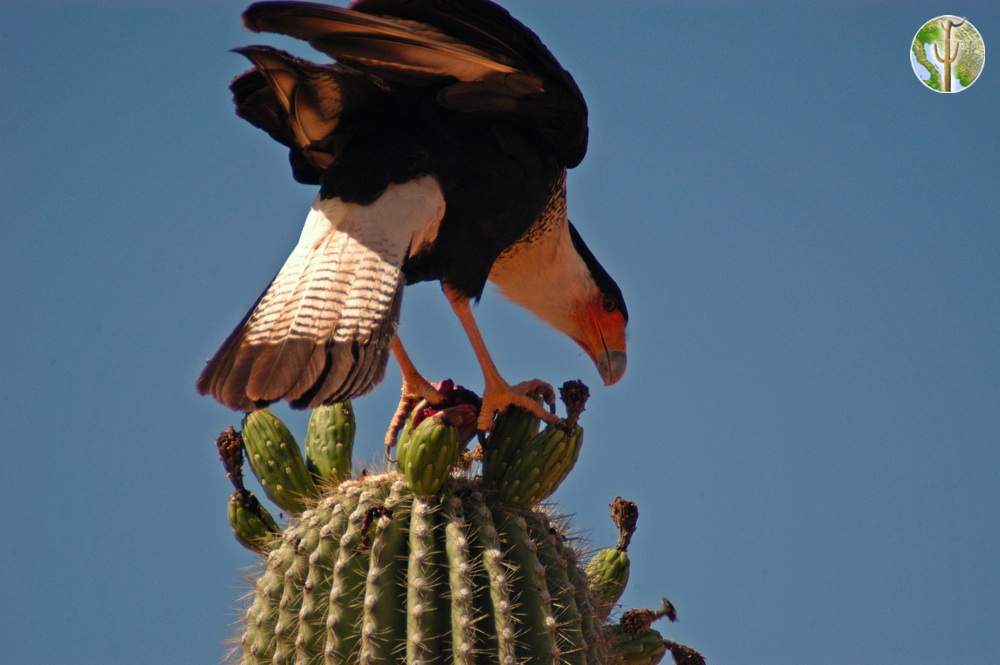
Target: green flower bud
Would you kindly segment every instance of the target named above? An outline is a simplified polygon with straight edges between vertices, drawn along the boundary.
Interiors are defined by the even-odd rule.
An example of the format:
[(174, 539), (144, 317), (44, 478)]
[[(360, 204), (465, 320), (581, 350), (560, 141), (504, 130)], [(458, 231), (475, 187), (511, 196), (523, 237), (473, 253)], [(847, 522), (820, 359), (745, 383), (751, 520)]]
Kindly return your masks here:
[(418, 495), (431, 495), (439, 491), (458, 461), (463, 436), (462, 430), (466, 429), (468, 421), (475, 422), (476, 412), (471, 405), (460, 405), (442, 410), (433, 415), (420, 419), (420, 409), (416, 410), (400, 438), (397, 453), (398, 465), (404, 476), (407, 486)]
[(311, 475), (306, 468), (297, 443), (291, 433), (280, 419), (268, 410), (262, 409), (249, 414), (245, 420), (242, 433), (245, 447), (252, 468), (269, 498), (280, 507), (295, 514), (301, 513), (318, 494)]
[(305, 444), (307, 468), (319, 479), (335, 486), (349, 478), (351, 474), (351, 461), (356, 424), (351, 403), (347, 401), (313, 409), (309, 419)]
[(613, 665), (657, 665), (668, 650), (661, 634), (654, 629), (649, 628), (637, 634), (633, 634), (625, 630), (620, 625), (605, 627), (609, 650), (609, 659)]
[(243, 546), (253, 551), (264, 554), (273, 549), (279, 538), (280, 531), (274, 519), (251, 492), (237, 490), (229, 498), (227, 509), (227, 517), (235, 537)]

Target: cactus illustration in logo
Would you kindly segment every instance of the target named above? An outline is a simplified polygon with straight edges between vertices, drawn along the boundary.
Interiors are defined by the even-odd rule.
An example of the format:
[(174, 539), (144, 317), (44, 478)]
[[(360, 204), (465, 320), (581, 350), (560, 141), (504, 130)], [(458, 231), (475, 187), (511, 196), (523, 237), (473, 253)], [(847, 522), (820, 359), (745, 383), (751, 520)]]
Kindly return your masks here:
[(917, 32), (911, 45), (910, 58), (914, 74), (930, 89), (945, 93), (959, 92), (971, 86), (981, 74), (985, 61), (985, 44), (979, 32), (966, 18), (950, 15), (943, 15), (927, 21)]

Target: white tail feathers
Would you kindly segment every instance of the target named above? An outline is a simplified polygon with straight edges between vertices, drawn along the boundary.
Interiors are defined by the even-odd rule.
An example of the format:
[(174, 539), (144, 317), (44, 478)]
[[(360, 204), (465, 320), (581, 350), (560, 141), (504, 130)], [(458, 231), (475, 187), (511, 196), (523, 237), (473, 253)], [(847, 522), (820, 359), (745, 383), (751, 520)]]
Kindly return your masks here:
[(367, 392), (382, 379), (399, 312), (403, 285), (402, 266), (412, 238), (439, 224), (445, 206), (435, 179), (424, 177), (403, 184), (390, 186), (380, 198), (368, 206), (345, 203), (338, 199), (316, 200), (308, 216), (297, 246), (252, 310), (207, 365), (198, 382), (199, 392), (211, 394), (225, 405), (247, 411), (283, 398), (299, 409), (347, 399)]

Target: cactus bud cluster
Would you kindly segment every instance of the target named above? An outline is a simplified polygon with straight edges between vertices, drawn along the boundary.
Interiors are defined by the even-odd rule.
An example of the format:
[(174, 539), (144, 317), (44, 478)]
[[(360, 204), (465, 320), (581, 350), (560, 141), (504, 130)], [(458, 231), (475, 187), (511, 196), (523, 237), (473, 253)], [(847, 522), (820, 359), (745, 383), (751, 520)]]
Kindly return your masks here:
[[(586, 386), (570, 381), (562, 392), (568, 418), (542, 429), (536, 416), (515, 407), (502, 414), (483, 441), (480, 471), (462, 455), (475, 430), (479, 399), (448, 381), (440, 385), (445, 403), (416, 405), (399, 438), (396, 469), (351, 477), (351, 457), (356, 426), (350, 403), (320, 407), (311, 414), (305, 439), (305, 458), (289, 429), (269, 410), (248, 414), (241, 434), (230, 428), (217, 439), (218, 451), (235, 490), (226, 509), (237, 542), (264, 556), (264, 568), (247, 609), (239, 648), (241, 661), (248, 665), (270, 663), (370, 665), (492, 664), (656, 665), (667, 651), (689, 660), (694, 651), (664, 639), (650, 624), (664, 615), (675, 619), (673, 609), (627, 611), (618, 623), (606, 623), (629, 578), (628, 544), (636, 527), (637, 507), (619, 497), (611, 506), (619, 533), (618, 546), (600, 551), (583, 568), (579, 545), (562, 531), (562, 522), (537, 504), (553, 494), (578, 459), (584, 435), (577, 419), (586, 401)], [(243, 453), (268, 497), (288, 515), (288, 526), (282, 530), (257, 498), (242, 485)]]

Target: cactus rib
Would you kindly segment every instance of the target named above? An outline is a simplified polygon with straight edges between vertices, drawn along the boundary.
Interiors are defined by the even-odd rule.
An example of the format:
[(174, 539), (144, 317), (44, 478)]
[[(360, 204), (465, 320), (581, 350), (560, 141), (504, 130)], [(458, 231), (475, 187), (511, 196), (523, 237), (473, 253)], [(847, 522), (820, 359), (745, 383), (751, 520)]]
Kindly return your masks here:
[(453, 495), (444, 503), (445, 533), (445, 546), (448, 560), (451, 612), (452, 659), (454, 665), (473, 665), (475, 661), (473, 650), (475, 642), (474, 610), (472, 580), (472, 566), (470, 560), (469, 545), (461, 500)]
[(587, 665), (586, 645), (581, 626), (581, 617), (574, 590), (568, 578), (567, 563), (557, 550), (555, 543), (556, 538), (539, 513), (532, 513), (526, 518), (532, 541), (537, 544), (539, 559), (545, 570), (545, 574), (557, 628), (556, 636), (558, 649), (564, 663), (571, 665)]
[(401, 580), (405, 577), (406, 525), (409, 519), (412, 499), (401, 481), (396, 481), (374, 528), (375, 532), (372, 539), (369, 570), (366, 580), (361, 638), (360, 665), (391, 665), (405, 644), (405, 621), (396, 597), (401, 586)]
[(384, 488), (376, 487), (361, 492), (356, 508), (349, 517), (347, 527), (341, 539), (336, 562), (333, 569), (333, 578), (330, 590), (326, 628), (326, 642), (324, 650), (324, 664), (334, 665), (349, 662), (355, 657), (358, 640), (358, 623), (361, 617), (361, 604), (356, 601), (362, 594), (366, 580), (369, 564), (369, 550), (364, 545), (365, 534), (362, 526), (369, 509), (375, 507), (384, 495)]
[(567, 575), (575, 591), (577, 605), (581, 613), (581, 630), (584, 641), (587, 647), (587, 661), (592, 665), (606, 662), (606, 651), (607, 647), (603, 633), (596, 619), (597, 613), (595, 600), (585, 573), (580, 569), (575, 551), (559, 537), (555, 537), (555, 547), (567, 564)]
[(516, 614), (521, 615), (522, 629), (517, 641), (518, 662), (526, 662), (549, 665), (559, 662), (560, 655), (555, 640), (556, 623), (552, 614), (551, 601), (545, 579), (545, 571), (537, 559), (537, 548), (528, 535), (526, 522), (522, 516), (510, 512), (494, 510), (494, 517), (501, 540), (507, 552), (505, 558), (516, 573), (517, 579), (513, 596)]
[(328, 605), (329, 592), (332, 579), (332, 570), (331, 561), (335, 559), (340, 540), (347, 526), (349, 516), (356, 506), (358, 492), (350, 492), (338, 497), (341, 503), (328, 502), (331, 518), (319, 529), (319, 544), (309, 557), (309, 571), (303, 589), (299, 620), (298, 634), (295, 641), (296, 665), (319, 665), (322, 661), (322, 649), (325, 638), (324, 619)]
[(436, 660), (442, 654), (443, 619), (437, 586), (440, 582), (436, 554), (437, 506), (427, 497), (414, 496), (410, 521), (409, 540), (408, 579), (406, 600), (407, 616), (407, 627), (406, 660), (409, 665), (426, 665)]
[(320, 542), (320, 526), (328, 521), (332, 515), (330, 509), (317, 509), (309, 513), (302, 521), (305, 526), (304, 533), (297, 543), (294, 556), (290, 565), (285, 571), (283, 579), (283, 593), (278, 606), (278, 619), (275, 625), (276, 644), (272, 662), (276, 664), (292, 664), (295, 659), (295, 641), (298, 631), (298, 622), (303, 594), (303, 587), (309, 571), (309, 558)]
[(473, 538), (477, 550), (481, 552), (483, 568), (487, 576), (491, 612), (499, 665), (513, 665), (517, 664), (516, 642), (517, 632), (510, 589), (511, 585), (510, 575), (503, 561), (501, 545), (498, 532), (495, 526), (492, 514), (479, 492), (470, 492), (465, 501), (465, 513), (468, 517), (473, 528)]
[(250, 664), (269, 662), (273, 657), (276, 644), (274, 629), (278, 619), (280, 601), (283, 594), (284, 574), (293, 562), (298, 541), (304, 531), (296, 525), (286, 531), (279, 547), (269, 553), (267, 567), (257, 584), (253, 604), (248, 613), (248, 627), (243, 639), (245, 663)]

